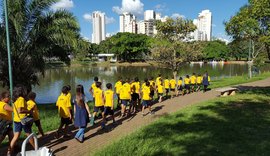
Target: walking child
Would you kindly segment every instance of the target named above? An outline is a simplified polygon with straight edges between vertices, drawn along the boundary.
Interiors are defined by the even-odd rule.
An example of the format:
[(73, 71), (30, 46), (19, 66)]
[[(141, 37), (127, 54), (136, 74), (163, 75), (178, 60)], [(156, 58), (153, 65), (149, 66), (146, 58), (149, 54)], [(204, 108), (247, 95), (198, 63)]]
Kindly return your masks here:
[(182, 86), (183, 82), (183, 78), (181, 76), (178, 81), (178, 85), (177, 83), (178, 87), (178, 90), (177, 95), (182, 94), (180, 95), (184, 95), (183, 88), (183, 84)]
[(170, 90), (172, 94), (171, 97), (177, 96), (176, 95), (176, 88), (175, 90), (176, 86), (176, 79), (175, 81), (174, 76), (172, 76), (172, 79), (170, 81)]
[(139, 109), (137, 108), (139, 104), (140, 94), (140, 83), (138, 77), (137, 77), (133, 80), (135, 81), (131, 83), (131, 92), (132, 92), (131, 96), (131, 100), (130, 111), (133, 113), (137, 113), (135, 112)]
[(162, 81), (164, 80), (160, 79), (160, 82), (157, 86), (158, 98), (159, 100), (157, 101), (162, 102), (163, 98), (163, 93), (164, 91), (162, 83)]
[(76, 133), (75, 138), (78, 142), (83, 143), (84, 139), (84, 135), (86, 127), (87, 127), (87, 123), (89, 122), (89, 119), (91, 116), (90, 110), (88, 105), (86, 101), (87, 101), (84, 92), (84, 88), (83, 86), (79, 84), (76, 88), (76, 95), (74, 101), (73, 99), (74, 107), (74, 111), (75, 117), (74, 122), (74, 126), (79, 128), (78, 132)]
[(104, 109), (105, 119), (107, 115), (111, 115), (113, 122), (114, 123), (115, 123), (114, 112), (114, 92), (112, 90), (112, 85), (111, 83), (107, 83), (106, 85), (107, 89), (105, 92), (104, 96), (106, 97), (104, 97), (105, 101), (105, 111)]
[(197, 92), (201, 90), (202, 80), (203, 79), (201, 75), (202, 74), (198, 74), (196, 81), (197, 83), (197, 89), (196, 90)]
[(170, 82), (167, 76), (166, 79), (164, 81), (164, 87), (166, 91), (165, 94), (166, 92), (166, 98), (168, 98), (169, 91), (170, 87)]
[(190, 78), (191, 92), (194, 92), (195, 91), (196, 81), (196, 75), (194, 72)]
[(190, 80), (189, 75), (186, 75), (185, 80), (184, 78), (185, 89), (187, 94), (191, 93), (190, 92)]
[(152, 110), (151, 109), (151, 102), (150, 91), (151, 93), (150, 86), (150, 82), (146, 82), (146, 84), (142, 89), (142, 101), (143, 99), (142, 104), (142, 116), (145, 116), (144, 112), (145, 108), (149, 107), (147, 108), (149, 108), (149, 113), (152, 114), (153, 114)]
[(126, 114), (126, 108), (129, 103), (131, 99), (131, 87), (129, 83), (129, 79), (126, 79), (126, 81), (123, 85), (120, 90), (120, 97), (122, 105), (120, 106), (122, 107), (121, 110), (121, 116), (119, 117), (124, 117)]
[(33, 112), (33, 117), (35, 125), (38, 127), (39, 135), (40, 133), (43, 137), (44, 135), (44, 134), (41, 124), (39, 116), (39, 111), (36, 104), (35, 100), (36, 96), (36, 93), (35, 92), (31, 92), (28, 94), (28, 98), (29, 100), (27, 102), (27, 108), (28, 110), (32, 110)]
[(121, 108), (120, 94), (120, 90), (122, 86), (122, 79), (121, 76), (115, 84), (115, 90), (117, 97), (117, 108)]

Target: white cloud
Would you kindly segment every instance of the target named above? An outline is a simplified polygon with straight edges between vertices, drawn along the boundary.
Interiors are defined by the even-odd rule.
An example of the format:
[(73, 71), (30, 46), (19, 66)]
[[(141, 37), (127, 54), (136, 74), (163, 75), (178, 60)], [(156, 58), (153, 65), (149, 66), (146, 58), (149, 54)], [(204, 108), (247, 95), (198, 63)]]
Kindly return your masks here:
[(91, 13), (85, 13), (83, 16), (83, 18), (87, 21), (92, 22), (92, 17)]
[(110, 24), (116, 22), (116, 20), (112, 17), (108, 17), (106, 16), (105, 20), (106, 24)]
[(72, 0), (61, 0), (58, 2), (53, 4), (51, 7), (53, 10), (62, 9), (69, 9), (74, 7), (74, 4)]
[(122, 0), (122, 5), (121, 7), (117, 6), (115, 6), (111, 9), (115, 12), (119, 14), (122, 14), (124, 12), (129, 12), (135, 15), (136, 16), (142, 16), (144, 13), (144, 4), (139, 0)]
[[(106, 24), (110, 24), (116, 22), (116, 21), (113, 17), (109, 17), (105, 16), (105, 22)], [(85, 13), (83, 16), (84, 19), (89, 22), (92, 22), (92, 14), (90, 13)]]
[(180, 18), (185, 18), (185, 16), (178, 13), (173, 13), (171, 16), (171, 18), (175, 18), (173, 19)]

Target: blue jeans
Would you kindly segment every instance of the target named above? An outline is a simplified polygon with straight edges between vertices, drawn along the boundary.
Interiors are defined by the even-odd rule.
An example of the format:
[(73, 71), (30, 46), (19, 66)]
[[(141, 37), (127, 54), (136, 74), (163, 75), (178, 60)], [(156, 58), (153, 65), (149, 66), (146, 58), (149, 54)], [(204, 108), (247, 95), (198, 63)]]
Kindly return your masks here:
[(84, 139), (84, 137), (85, 127), (80, 127), (78, 132), (76, 133), (75, 138), (79, 139), (81, 141), (85, 140)]

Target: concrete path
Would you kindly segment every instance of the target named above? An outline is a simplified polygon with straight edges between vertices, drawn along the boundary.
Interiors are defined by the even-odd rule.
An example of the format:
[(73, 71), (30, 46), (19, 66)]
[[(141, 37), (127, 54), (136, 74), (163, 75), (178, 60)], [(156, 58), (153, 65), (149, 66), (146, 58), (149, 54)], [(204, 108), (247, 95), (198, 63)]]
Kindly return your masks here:
[[(122, 119), (116, 117), (116, 123), (117, 124), (113, 125), (110, 120), (107, 124), (108, 125), (106, 130), (100, 130), (100, 127), (98, 123), (96, 125), (98, 126), (88, 127), (85, 135), (85, 139), (84, 143), (79, 143), (72, 137), (69, 139), (64, 139), (62, 138), (57, 140), (53, 138), (53, 134), (49, 134), (49, 136), (45, 138), (40, 138), (38, 143), (42, 146), (46, 146), (52, 149), (56, 156), (60, 156), (64, 155), (69, 156), (75, 156), (92, 155), (97, 150), (111, 143), (116, 140), (133, 132), (144, 126), (149, 124), (156, 120), (162, 116), (178, 111), (187, 106), (196, 104), (197, 103), (213, 99), (219, 96), (219, 92), (216, 91), (216, 89), (214, 89), (205, 93), (201, 92), (194, 93), (187, 95), (178, 97), (164, 101), (160, 103), (155, 104), (152, 108), (155, 112), (154, 116), (149, 114), (143, 117), (142, 117), (141, 113), (137, 113), (137, 115), (132, 116)], [(258, 87), (270, 87), (270, 78), (267, 79), (249, 83), (233, 86), (242, 89), (250, 89)], [(0, 151), (0, 155), (3, 155), (3, 147)], [(73, 135), (75, 135), (77, 130), (73, 130)]]

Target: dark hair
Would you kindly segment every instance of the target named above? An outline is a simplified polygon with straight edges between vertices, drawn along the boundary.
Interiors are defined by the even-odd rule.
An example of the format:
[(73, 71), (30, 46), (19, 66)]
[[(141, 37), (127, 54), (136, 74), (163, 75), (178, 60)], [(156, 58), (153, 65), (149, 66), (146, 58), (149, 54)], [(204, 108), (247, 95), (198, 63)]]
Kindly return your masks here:
[(168, 76), (166, 76), (166, 79), (168, 79)]
[(3, 91), (4, 92), (1, 92), (0, 98), (2, 101), (5, 97), (6, 98), (10, 97), (10, 93), (7, 91)]
[(194, 72), (193, 75), (196, 75)]
[(189, 75), (186, 75), (187, 78), (189, 78)]
[(71, 89), (71, 86), (69, 85), (67, 85), (68, 91), (72, 90)]
[(184, 78), (181, 77), (178, 79), (182, 80)]
[(135, 77), (134, 81), (135, 79), (135, 82), (137, 82), (139, 81), (138, 77)]
[(26, 88), (22, 85), (18, 85), (18, 86), (14, 88), (13, 93), (13, 101), (16, 101), (17, 99), (17, 98), (21, 97), (25, 98), (27, 94)]
[(148, 78), (146, 78), (145, 77), (144, 82), (148, 82)]
[(146, 86), (150, 86), (150, 82), (148, 80), (146, 83)]
[(96, 86), (97, 88), (101, 88), (102, 83), (100, 82), (96, 82)]
[(28, 95), (28, 99), (34, 100), (36, 97), (36, 93), (34, 92), (30, 92)]
[(130, 82), (130, 78), (126, 78), (126, 83), (129, 83)]
[(76, 89), (76, 93), (80, 93), (84, 95), (84, 89), (83, 85), (79, 84), (80, 85), (77, 85)]
[(163, 75), (159, 74), (157, 75), (160, 77)]
[(107, 89), (112, 89), (112, 84), (111, 83), (107, 83), (106, 85)]
[(62, 92), (63, 94), (67, 94), (68, 92), (69, 91), (67, 86), (63, 86), (62, 88)]
[(94, 81), (98, 82), (96, 81), (98, 81), (98, 77), (94, 77)]

